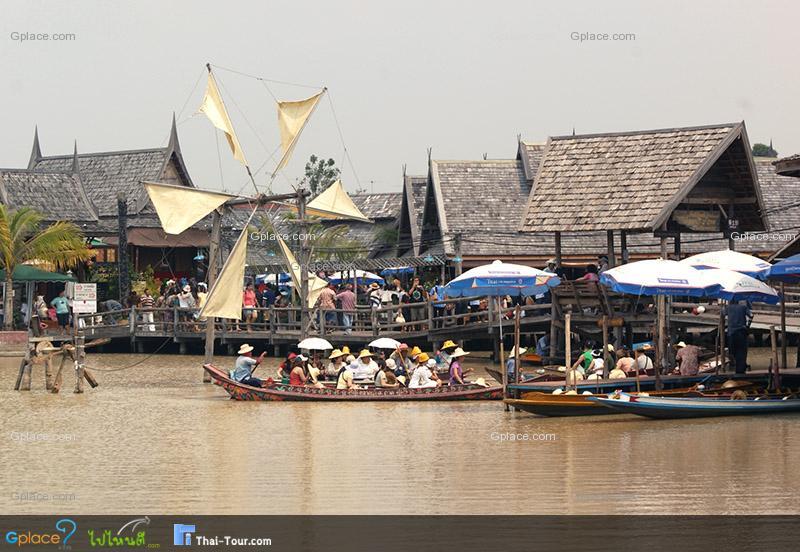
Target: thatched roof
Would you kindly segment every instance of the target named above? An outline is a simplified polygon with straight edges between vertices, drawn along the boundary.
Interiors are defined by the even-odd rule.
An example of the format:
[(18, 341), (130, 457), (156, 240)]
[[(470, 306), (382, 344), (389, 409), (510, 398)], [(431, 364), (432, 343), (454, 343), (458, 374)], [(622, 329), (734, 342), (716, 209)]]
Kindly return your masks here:
[(627, 230), (632, 231), (653, 231), (669, 220), (675, 208), (692, 193), (700, 204), (710, 195), (723, 195), (736, 203), (736, 215), (741, 229), (760, 230), (765, 226), (760, 214), (762, 203), (743, 122), (723, 125), (618, 133), (552, 137), (548, 141), (520, 228), (527, 232)]

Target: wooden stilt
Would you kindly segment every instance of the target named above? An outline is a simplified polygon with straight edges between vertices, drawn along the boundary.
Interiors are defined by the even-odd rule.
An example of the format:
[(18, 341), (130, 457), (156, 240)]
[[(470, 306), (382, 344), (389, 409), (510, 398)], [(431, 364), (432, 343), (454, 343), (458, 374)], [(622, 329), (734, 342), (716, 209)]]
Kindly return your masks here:
[(573, 385), (577, 384), (574, 380), (574, 374), (572, 369), (571, 350), (571, 313), (565, 313), (565, 357), (566, 361), (565, 366), (566, 367), (565, 374), (565, 388), (569, 389), (571, 380)]
[(53, 356), (51, 355), (46, 358), (44, 363), (45, 383), (45, 389), (49, 391), (53, 386), (53, 376), (54, 378), (53, 369)]
[(779, 390), (779, 377), (777, 339), (777, 332), (775, 326), (771, 326), (770, 329), (771, 351), (771, 363), (769, 388), (772, 390)]
[(75, 351), (77, 367), (76, 374), (76, 381), (74, 393), (84, 393), (84, 366), (85, 356), (84, 341), (85, 339), (83, 335), (79, 335), (75, 337), (76, 345), (76, 351)]
[(61, 359), (51, 390), (51, 392), (55, 394), (59, 393), (63, 383), (63, 377), (62, 373), (65, 365), (66, 365), (69, 355), (66, 351), (61, 355)]
[(787, 349), (788, 343), (788, 336), (786, 330), (786, 316), (785, 293), (785, 283), (781, 281), (780, 288), (781, 297), (780, 306), (781, 339), (781, 369), (785, 370), (788, 366), (788, 353)]

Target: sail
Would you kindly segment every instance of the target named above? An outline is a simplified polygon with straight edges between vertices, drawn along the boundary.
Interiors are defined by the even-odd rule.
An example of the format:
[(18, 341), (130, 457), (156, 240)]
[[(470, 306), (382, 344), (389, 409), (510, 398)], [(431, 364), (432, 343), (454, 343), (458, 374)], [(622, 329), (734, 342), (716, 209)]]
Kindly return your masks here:
[(317, 105), (324, 91), (304, 100), (296, 101), (278, 102), (278, 119), (283, 155), (273, 174), (285, 166), (289, 159), (299, 136)]
[(192, 226), (234, 196), (217, 192), (211, 192), (180, 186), (151, 182), (144, 182), (144, 186), (154, 206), (164, 230), (167, 234), (179, 234)]
[(333, 184), (307, 204), (307, 213), (327, 217), (340, 217), (368, 222), (372, 221), (361, 212), (344, 189), (340, 180), (336, 180)]
[(207, 87), (206, 92), (201, 105), (199, 111), (205, 114), (215, 127), (224, 132), (235, 159), (239, 161), (246, 166), (248, 165), (243, 151), (235, 133), (215, 80), (213, 74), (209, 71)]
[[(294, 282), (296, 291), (300, 294), (301, 282), (301, 267), (286, 243), (280, 237), (276, 235), (291, 275)], [(308, 295), (306, 299), (309, 307), (314, 306), (321, 292), (328, 284), (325, 280), (309, 272), (308, 275)]]

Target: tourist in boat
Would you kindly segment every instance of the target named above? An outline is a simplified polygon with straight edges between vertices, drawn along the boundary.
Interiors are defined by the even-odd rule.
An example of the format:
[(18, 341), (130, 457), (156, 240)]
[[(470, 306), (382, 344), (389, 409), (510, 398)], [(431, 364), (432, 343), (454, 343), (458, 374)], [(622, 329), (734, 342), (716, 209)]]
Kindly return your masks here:
[(432, 388), (437, 387), (442, 383), (433, 378), (433, 373), (427, 363), (431, 360), (428, 354), (423, 352), (417, 358), (417, 364), (408, 386), (410, 388)]
[(400, 386), (394, 371), (396, 367), (395, 362), (391, 359), (387, 359), (382, 365), (375, 378), (375, 386), (383, 388), (396, 388)]
[(430, 357), (425, 366), (430, 370), (431, 374), (431, 379), (437, 382), (437, 386), (443, 385), (443, 382), (439, 375), (438, 371), (438, 367), (435, 359)]
[(389, 359), (393, 361), (396, 366), (395, 371), (395, 375), (408, 375), (410, 370), (413, 368), (413, 362), (409, 355), (409, 348), (406, 343), (402, 343), (390, 356)]
[(630, 355), (629, 351), (625, 349), (620, 349), (618, 352), (618, 359), (614, 368), (608, 376), (615, 380), (610, 374), (616, 371), (620, 371), (625, 375), (617, 377), (626, 377), (628, 373), (634, 372), (635, 361)]
[(410, 378), (418, 365), (419, 356), (423, 353), (418, 346), (414, 346), (411, 350), (409, 354), (409, 358), (411, 359), (411, 363), (407, 363), (407, 376)]
[(369, 350), (365, 349), (360, 352), (354, 370), (354, 376), (356, 380), (367, 380), (372, 381), (379, 368), (373, 359), (373, 355)]
[(727, 321), (726, 333), (730, 351), (734, 361), (735, 371), (738, 374), (745, 374), (747, 370), (748, 342), (748, 330), (753, 318), (753, 314), (749, 302), (741, 303), (734, 298), (725, 308), (725, 313)]
[(586, 371), (587, 376), (586, 377), (587, 380), (593, 380), (602, 379), (604, 376), (604, 372), (605, 362), (603, 358), (603, 351), (599, 349), (592, 351), (592, 361)]
[(536, 347), (536, 354), (543, 358), (550, 356), (550, 335), (546, 333), (537, 340)]
[[(516, 359), (517, 355), (516, 346), (511, 348), (505, 367), (509, 381), (513, 382), (515, 370), (517, 373), (518, 378), (522, 372), (521, 367), (517, 371), (516, 366)], [(527, 352), (527, 348), (520, 347), (519, 354), (520, 358)]]
[(306, 357), (302, 355), (298, 355), (292, 362), (292, 368), (289, 377), (289, 384), (293, 386), (304, 386), (307, 382), (309, 378), (304, 367)]
[(334, 380), (338, 374), (343, 365), (345, 356), (343, 352), (338, 349), (334, 349), (328, 357), (329, 361), (325, 368), (324, 372), (323, 372), (326, 379)]
[(238, 357), (235, 363), (235, 367), (232, 375), (234, 380), (240, 383), (256, 387), (261, 387), (263, 382), (258, 378), (254, 377), (253, 373), (259, 364), (260, 365), (266, 353), (262, 352), (259, 356), (254, 358), (252, 353), (254, 348), (248, 344), (244, 343), (238, 351)]
[(461, 364), (461, 358), (469, 354), (469, 353), (458, 347), (450, 355), (451, 359), (449, 367), (449, 385), (464, 385), (464, 371)]
[(582, 351), (578, 358), (572, 366), (572, 369), (579, 371), (583, 375), (587, 375), (589, 367), (594, 359), (592, 352), (592, 348), (590, 342), (584, 343)]
[(346, 359), (346, 361), (340, 369), (336, 379), (337, 384), (336, 389), (357, 389), (358, 387), (354, 382), (354, 372), (351, 367), (355, 364), (355, 358), (353, 355), (349, 355)]
[(700, 351), (699, 347), (692, 345), (688, 345), (682, 341), (675, 346), (678, 350), (675, 358), (678, 363), (677, 371), (679, 371), (682, 376), (693, 376), (698, 374), (699, 370), (699, 355)]
[(634, 353), (635, 356), (634, 363), (635, 370), (642, 374), (646, 374), (649, 371), (653, 370), (653, 364), (652, 360), (646, 353), (647, 349), (641, 348), (635, 350)]
[(443, 343), (441, 348), (436, 352), (435, 357), (437, 364), (437, 369), (443, 371), (448, 370), (451, 362), (451, 356), (454, 350), (458, 347), (456, 343), (451, 340), (445, 340)]
[(297, 355), (296, 353), (292, 352), (287, 354), (286, 359), (279, 365), (278, 372), (279, 377), (283, 383), (288, 383), (291, 370), (292, 370), (293, 362)]

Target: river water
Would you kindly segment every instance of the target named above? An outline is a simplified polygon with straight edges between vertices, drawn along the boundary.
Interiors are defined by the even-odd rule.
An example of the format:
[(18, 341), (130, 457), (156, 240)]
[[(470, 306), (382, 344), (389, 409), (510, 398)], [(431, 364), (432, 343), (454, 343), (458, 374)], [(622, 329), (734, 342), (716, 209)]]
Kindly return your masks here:
[[(5, 466), (0, 475), (0, 511), (5, 513), (144, 514), (636, 514), (799, 513), (800, 416), (783, 416), (675, 421), (652, 421), (635, 417), (539, 418), (523, 413), (507, 413), (500, 402), (436, 403), (248, 403), (231, 401), (220, 387), (201, 383), (201, 356), (90, 354), (87, 363), (103, 369), (123, 368), (144, 359), (135, 369), (95, 373), (101, 386), (82, 395), (73, 395), (74, 376), (68, 373), (61, 395), (44, 393), (42, 372), (34, 373), (34, 390), (29, 393), (10, 392), (16, 374), (2, 372), (0, 456)], [(478, 370), (488, 361), (470, 359)], [(233, 358), (224, 358), (221, 364), (231, 366)]]

